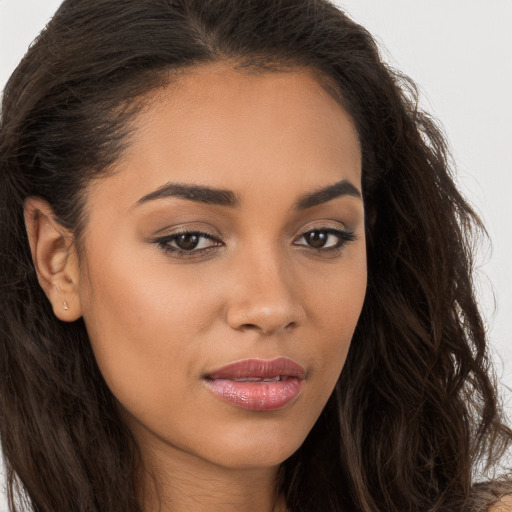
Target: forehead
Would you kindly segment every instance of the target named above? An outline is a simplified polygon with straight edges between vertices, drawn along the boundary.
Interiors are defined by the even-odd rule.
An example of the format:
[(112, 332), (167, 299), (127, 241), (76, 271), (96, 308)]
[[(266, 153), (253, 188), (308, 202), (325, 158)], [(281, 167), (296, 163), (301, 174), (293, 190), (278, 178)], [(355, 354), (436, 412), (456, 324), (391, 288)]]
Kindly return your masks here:
[(293, 68), (282, 71), (255, 73), (237, 70), (226, 64), (212, 64), (188, 70), (152, 97), (144, 111), (135, 118), (129, 147), (116, 166), (118, 171), (109, 181), (116, 200), (123, 196), (131, 203), (167, 182), (172, 181), (232, 189), (243, 197), (244, 189), (257, 187), (259, 181), (303, 193), (301, 189), (314, 189), (347, 178), (359, 187), (361, 162), (359, 140), (351, 118), (341, 105), (323, 85), (314, 70)]

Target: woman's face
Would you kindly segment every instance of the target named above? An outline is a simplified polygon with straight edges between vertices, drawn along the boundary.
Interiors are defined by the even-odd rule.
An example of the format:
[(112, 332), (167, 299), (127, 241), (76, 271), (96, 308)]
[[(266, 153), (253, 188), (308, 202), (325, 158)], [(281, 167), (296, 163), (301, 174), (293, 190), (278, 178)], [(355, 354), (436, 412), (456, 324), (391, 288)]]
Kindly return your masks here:
[(361, 158), (358, 138), (350, 117), (307, 71), (265, 73), (258, 76), (231, 70), (224, 64), (194, 69), (159, 93), (149, 107), (136, 119), (132, 142), (113, 175), (94, 182), (87, 191), (88, 221), (78, 285), (80, 305), (98, 365), (139, 445), (177, 456), (205, 461), (233, 469), (279, 465), (299, 447), (317, 419), (340, 375), (363, 302), (366, 285), (364, 213), (361, 197)]

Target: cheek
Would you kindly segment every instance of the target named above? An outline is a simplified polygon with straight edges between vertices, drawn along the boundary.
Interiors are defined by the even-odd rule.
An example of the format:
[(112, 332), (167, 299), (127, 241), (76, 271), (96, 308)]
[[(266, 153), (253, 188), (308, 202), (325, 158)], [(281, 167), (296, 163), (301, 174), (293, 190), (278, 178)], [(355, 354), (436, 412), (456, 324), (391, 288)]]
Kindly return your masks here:
[(171, 275), (167, 265), (148, 264), (141, 258), (129, 253), (123, 254), (110, 253), (110, 258), (97, 258), (90, 262), (87, 281), (89, 285), (82, 298), (85, 322), (98, 365), (104, 378), (112, 392), (121, 403), (131, 404), (136, 408), (147, 405), (147, 396), (169, 395), (183, 380), (198, 378), (197, 346), (209, 320), (214, 305), (208, 292), (199, 293), (198, 286), (190, 283), (190, 279), (180, 279), (179, 275)]
[(324, 325), (334, 336), (336, 332), (344, 338), (354, 330), (362, 308), (366, 291), (367, 281), (367, 272), (365, 248), (365, 244), (360, 242), (349, 251), (336, 269), (325, 268), (322, 272), (318, 271), (306, 273), (306, 285), (310, 291), (311, 302), (310, 307), (312, 311), (311, 316)]
[(322, 335), (318, 341), (324, 366), (321, 370), (325, 377), (325, 385), (333, 387), (343, 367), (362, 308), (366, 292), (367, 278), (367, 272), (364, 245), (362, 245), (354, 255), (347, 262), (342, 271), (333, 273), (323, 281), (323, 285), (314, 296), (315, 303), (311, 307), (312, 328)]

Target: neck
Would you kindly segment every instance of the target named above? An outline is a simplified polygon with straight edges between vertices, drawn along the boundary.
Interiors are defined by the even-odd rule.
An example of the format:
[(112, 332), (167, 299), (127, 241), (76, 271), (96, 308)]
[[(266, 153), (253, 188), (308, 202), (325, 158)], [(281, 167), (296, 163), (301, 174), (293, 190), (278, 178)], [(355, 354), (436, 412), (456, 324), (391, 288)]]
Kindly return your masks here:
[(171, 447), (163, 451), (161, 446), (153, 452), (145, 450), (143, 475), (139, 482), (144, 482), (139, 487), (144, 512), (209, 512), (213, 510), (220, 512), (287, 512), (284, 496), (279, 496), (276, 487), (278, 479), (279, 466), (260, 468), (228, 468), (214, 464)]

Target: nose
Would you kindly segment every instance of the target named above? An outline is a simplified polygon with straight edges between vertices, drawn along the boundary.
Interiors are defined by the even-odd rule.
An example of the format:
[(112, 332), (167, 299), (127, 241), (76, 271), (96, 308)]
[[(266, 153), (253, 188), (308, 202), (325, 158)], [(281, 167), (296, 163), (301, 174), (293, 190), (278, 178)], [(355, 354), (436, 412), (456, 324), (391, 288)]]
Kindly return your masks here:
[(232, 267), (233, 277), (227, 313), (227, 321), (231, 328), (240, 331), (256, 331), (265, 335), (269, 335), (293, 330), (303, 323), (305, 316), (305, 311), (296, 288), (296, 281), (290, 268), (283, 264), (278, 257), (273, 257), (271, 253), (266, 250), (266, 254), (255, 255), (242, 263)]

